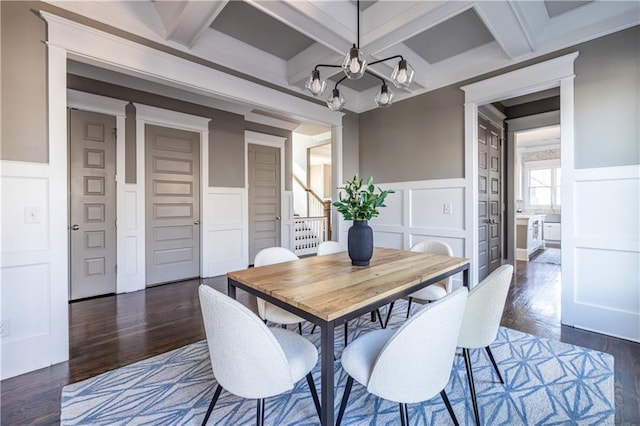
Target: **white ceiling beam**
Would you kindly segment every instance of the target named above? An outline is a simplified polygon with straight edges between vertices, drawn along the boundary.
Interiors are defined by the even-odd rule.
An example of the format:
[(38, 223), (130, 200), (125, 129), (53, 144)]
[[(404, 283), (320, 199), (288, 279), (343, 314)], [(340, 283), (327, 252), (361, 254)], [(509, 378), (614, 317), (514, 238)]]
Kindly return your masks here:
[[(342, 55), (334, 51), (319, 43), (315, 43), (292, 58), (287, 63), (287, 76), (289, 84), (299, 86), (301, 82), (309, 78), (311, 72), (318, 63), (341, 65)], [(321, 74), (323, 78), (327, 78), (341, 71), (339, 69), (321, 68)]]
[(534, 50), (537, 48), (536, 41), (536, 36), (543, 32), (544, 28), (549, 24), (550, 18), (544, 2), (542, 1), (511, 1), (510, 5), (521, 25), (530, 43)]
[(344, 24), (345, 15), (353, 15), (353, 20), (355, 24), (355, 7), (347, 2), (312, 2), (308, 0), (301, 0), (292, 2), (247, 0), (248, 3), (310, 38), (322, 44), (338, 53), (346, 51), (351, 45), (355, 36), (355, 28), (351, 29)]
[(367, 54), (376, 55), (381, 51), (388, 49), (401, 42), (469, 9), (474, 3), (469, 1), (451, 2), (422, 2), (408, 3), (411, 7), (402, 9), (401, 5), (406, 2), (381, 2), (376, 3), (365, 11), (373, 10), (364, 16), (361, 24), (363, 28), (361, 47)]
[(475, 9), (479, 16), (495, 39), (509, 57), (514, 59), (530, 53), (534, 51), (533, 45), (530, 41), (527, 33), (523, 27), (516, 14), (508, 2), (492, 2), (479, 2), (475, 4)]
[(640, 1), (595, 1), (551, 19), (537, 39), (541, 50), (557, 48), (560, 46), (578, 43), (602, 36), (636, 25), (640, 24)]
[(218, 31), (211, 29), (204, 32), (192, 50), (193, 54), (229, 68), (287, 88), (289, 84), (286, 78), (287, 62), (277, 57)]
[[(192, 0), (181, 3), (184, 5), (179, 12), (174, 14), (169, 26), (165, 25), (167, 29), (167, 39), (171, 40), (191, 48), (202, 34), (209, 26), (227, 4), (228, 0), (206, 1), (197, 1)], [(160, 5), (166, 2), (153, 2), (160, 10)]]

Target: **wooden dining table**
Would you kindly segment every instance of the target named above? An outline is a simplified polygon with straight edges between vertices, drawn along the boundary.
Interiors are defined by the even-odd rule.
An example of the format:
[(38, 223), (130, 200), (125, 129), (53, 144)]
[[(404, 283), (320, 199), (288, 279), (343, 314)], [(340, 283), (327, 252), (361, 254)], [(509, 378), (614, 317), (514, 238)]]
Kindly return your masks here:
[(336, 327), (429, 285), (455, 274), (463, 272), (463, 285), (469, 286), (469, 259), (386, 248), (376, 248), (369, 266), (352, 266), (348, 254), (344, 252), (323, 256), (314, 256), (288, 262), (252, 268), (228, 273), (228, 295), (235, 299), (237, 287), (299, 316), (317, 325), (321, 332), (321, 425), (330, 426), (334, 424), (335, 387), (334, 380), (334, 331)]

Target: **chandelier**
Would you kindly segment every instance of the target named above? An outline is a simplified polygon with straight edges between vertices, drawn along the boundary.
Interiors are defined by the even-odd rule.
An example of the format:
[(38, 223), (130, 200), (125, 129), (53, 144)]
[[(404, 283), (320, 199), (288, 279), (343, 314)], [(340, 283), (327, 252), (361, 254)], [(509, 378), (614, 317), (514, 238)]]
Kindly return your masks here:
[(407, 87), (412, 83), (414, 76), (414, 70), (400, 54), (374, 61), (368, 65), (360, 48), (360, 13), (359, 0), (357, 0), (357, 40), (346, 54), (342, 65), (322, 64), (316, 65), (305, 85), (306, 89), (315, 97), (320, 97), (325, 93), (327, 86), (326, 80), (322, 79), (320, 73), (319, 67), (342, 68), (345, 75), (336, 82), (331, 94), (326, 102), (328, 107), (333, 111), (341, 111), (346, 103), (337, 86), (346, 79), (356, 80), (362, 78), (365, 73), (381, 80), (381, 88), (373, 99), (379, 107), (388, 107), (392, 102), (394, 95), (387, 85), (386, 80), (368, 70), (368, 66), (394, 59), (400, 59), (391, 73), (390, 79), (397, 88)]

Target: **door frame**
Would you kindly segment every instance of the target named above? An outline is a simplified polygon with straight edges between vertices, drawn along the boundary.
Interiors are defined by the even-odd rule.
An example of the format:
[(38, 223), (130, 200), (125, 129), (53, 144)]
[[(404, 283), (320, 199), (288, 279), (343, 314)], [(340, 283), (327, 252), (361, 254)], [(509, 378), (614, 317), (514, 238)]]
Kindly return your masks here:
[(201, 277), (206, 276), (205, 265), (209, 256), (207, 235), (204, 231), (208, 225), (209, 209), (206, 196), (209, 185), (209, 165), (208, 161), (209, 155), (209, 123), (212, 119), (141, 104), (133, 103), (136, 109), (136, 207), (135, 211), (137, 234), (136, 252), (137, 266), (137, 280), (135, 290), (146, 289), (146, 212), (145, 208), (146, 192), (146, 172), (145, 168), (146, 140), (145, 125), (149, 124), (194, 132), (200, 134), (200, 191), (199, 195), (200, 213), (200, 247), (199, 272)]
[[(248, 145), (250, 144), (266, 146), (276, 148), (280, 150), (280, 207), (281, 227), (280, 232), (281, 246), (291, 250), (293, 246), (293, 218), (292, 209), (288, 207), (292, 205), (292, 191), (285, 191), (285, 148), (286, 138), (263, 133), (245, 130), (244, 156), (245, 164), (245, 176), (246, 214), (249, 221), (249, 194)], [(252, 263), (249, 257), (249, 233), (247, 227), (246, 242), (248, 263)]]
[[(129, 102), (70, 89), (67, 89), (67, 107), (92, 112), (115, 116), (116, 121), (116, 223), (121, 214), (121, 210), (125, 203), (126, 191), (124, 178), (125, 174), (125, 130), (126, 106)], [(126, 262), (122, 246), (127, 235), (123, 228), (116, 226), (116, 265), (122, 265)], [(116, 293), (124, 292), (127, 287), (127, 279), (122, 268), (117, 268), (116, 275)], [(70, 297), (71, 281), (71, 274), (70, 272), (68, 284)], [(67, 260), (70, 269), (71, 256), (69, 255)], [(71, 210), (69, 207), (68, 214), (70, 219)], [(69, 252), (72, 244), (69, 240)], [(68, 204), (71, 197), (67, 197)], [(70, 174), (67, 181), (69, 182)]]
[(569, 54), (461, 87), (465, 94), (465, 182), (466, 190), (465, 203), (470, 206), (471, 215), (467, 215), (465, 222), (467, 233), (467, 239), (471, 244), (465, 250), (465, 255), (471, 258), (471, 284), (477, 284), (477, 278), (477, 219), (478, 161), (477, 122), (478, 106), (498, 100), (527, 94), (560, 86), (561, 156), (563, 205), (562, 250), (562, 324), (571, 324), (573, 301), (573, 236), (572, 232), (574, 220), (573, 191), (574, 169), (574, 63), (580, 52), (574, 52)]

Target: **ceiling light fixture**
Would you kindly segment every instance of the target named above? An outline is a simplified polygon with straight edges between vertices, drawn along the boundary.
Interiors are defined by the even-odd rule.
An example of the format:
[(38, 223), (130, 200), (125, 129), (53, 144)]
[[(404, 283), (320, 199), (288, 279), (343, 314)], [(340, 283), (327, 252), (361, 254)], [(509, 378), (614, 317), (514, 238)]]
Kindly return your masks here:
[(368, 65), (360, 48), (360, 13), (359, 0), (357, 0), (357, 40), (346, 54), (342, 65), (320, 64), (316, 65), (309, 78), (305, 84), (305, 88), (315, 97), (319, 97), (326, 91), (327, 85), (327, 81), (321, 78), (319, 67), (342, 68), (345, 75), (335, 85), (327, 102), (327, 106), (334, 111), (338, 111), (342, 110), (345, 104), (345, 100), (337, 86), (347, 78), (354, 80), (362, 78), (366, 73), (380, 79), (382, 83), (380, 90), (374, 98), (376, 104), (380, 107), (388, 107), (392, 102), (394, 95), (387, 85), (386, 80), (368, 70), (368, 66), (394, 59), (399, 59), (390, 77), (390, 79), (397, 88), (408, 87), (412, 82), (415, 74), (413, 69), (401, 55), (397, 55), (374, 61)]

